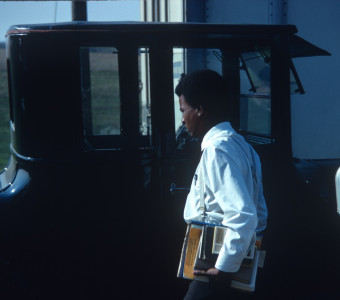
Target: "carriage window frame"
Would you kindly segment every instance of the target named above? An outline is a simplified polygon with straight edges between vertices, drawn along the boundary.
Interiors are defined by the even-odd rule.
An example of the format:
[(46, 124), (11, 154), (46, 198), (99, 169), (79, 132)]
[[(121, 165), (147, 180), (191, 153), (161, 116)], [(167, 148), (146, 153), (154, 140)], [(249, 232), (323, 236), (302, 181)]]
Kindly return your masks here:
[[(128, 111), (127, 107), (131, 104), (126, 103), (126, 97), (122, 97), (122, 68), (127, 68), (126, 61), (121, 59), (121, 54), (124, 48), (119, 45), (86, 45), (79, 48), (80, 58), (82, 114), (83, 138), (85, 151), (106, 150), (120, 150), (128, 148), (147, 149), (151, 149), (152, 147), (150, 99), (144, 101), (148, 102), (148, 109), (142, 109), (142, 88), (149, 89), (148, 85), (143, 85), (141, 79), (141, 61), (140, 56), (143, 52), (147, 57), (148, 51), (146, 46), (137, 46), (135, 55), (138, 57), (138, 65), (134, 65), (134, 68), (138, 69), (138, 88), (136, 88), (135, 98), (138, 98), (138, 112), (140, 123), (136, 131), (132, 137), (131, 130), (126, 122)], [(83, 56), (84, 49), (90, 49), (92, 48), (97, 49), (104, 48), (113, 50), (112, 54), (116, 56), (116, 69), (112, 71), (116, 73), (116, 103), (120, 103), (116, 107), (117, 118), (119, 122), (114, 131), (103, 132), (93, 131), (93, 110), (92, 105), (93, 95), (91, 95), (93, 88), (91, 80), (91, 57), (85, 58)], [(149, 72), (149, 68), (146, 68), (146, 72)], [(150, 96), (149, 90), (146, 96)], [(145, 60), (148, 64), (148, 59)]]
[(240, 97), (239, 101), (240, 113), (240, 130), (249, 142), (250, 141), (260, 144), (267, 144), (272, 142), (272, 112), (271, 108), (272, 104), (272, 80), (270, 58), (272, 49), (269, 47), (261, 47), (255, 46), (254, 48), (247, 51), (240, 52), (239, 56), (240, 70)]

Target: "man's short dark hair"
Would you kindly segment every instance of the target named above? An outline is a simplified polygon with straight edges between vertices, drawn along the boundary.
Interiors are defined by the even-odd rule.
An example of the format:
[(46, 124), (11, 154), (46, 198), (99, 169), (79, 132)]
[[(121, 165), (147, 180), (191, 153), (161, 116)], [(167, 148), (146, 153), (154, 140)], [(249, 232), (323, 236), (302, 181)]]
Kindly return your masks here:
[(205, 69), (207, 70), (199, 70), (182, 76), (177, 86), (176, 85), (175, 93), (179, 96), (183, 95), (185, 97), (185, 101), (191, 106), (198, 109), (201, 105), (204, 110), (206, 110), (211, 116), (219, 116), (227, 111), (227, 84), (225, 80), (221, 75), (214, 71)]

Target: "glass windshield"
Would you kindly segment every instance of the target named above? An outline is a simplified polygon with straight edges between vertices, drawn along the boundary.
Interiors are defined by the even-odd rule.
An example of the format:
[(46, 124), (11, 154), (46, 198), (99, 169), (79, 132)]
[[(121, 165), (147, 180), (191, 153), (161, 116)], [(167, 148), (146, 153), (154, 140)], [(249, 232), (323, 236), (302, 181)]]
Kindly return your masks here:
[(246, 132), (267, 136), (271, 136), (271, 77), (270, 54), (270, 49), (263, 50), (259, 49), (255, 49), (255, 51), (248, 52), (240, 54), (240, 129)]

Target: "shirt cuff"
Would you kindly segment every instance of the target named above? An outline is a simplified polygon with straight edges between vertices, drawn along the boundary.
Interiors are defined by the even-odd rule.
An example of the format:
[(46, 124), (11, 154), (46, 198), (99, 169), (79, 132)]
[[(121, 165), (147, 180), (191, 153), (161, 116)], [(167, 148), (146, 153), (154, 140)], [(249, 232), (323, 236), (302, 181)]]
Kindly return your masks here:
[(218, 269), (224, 272), (237, 272), (239, 269), (241, 265), (242, 261), (242, 256), (240, 255), (233, 255), (227, 254), (224, 247), (223, 247), (220, 252), (216, 261), (215, 266)]

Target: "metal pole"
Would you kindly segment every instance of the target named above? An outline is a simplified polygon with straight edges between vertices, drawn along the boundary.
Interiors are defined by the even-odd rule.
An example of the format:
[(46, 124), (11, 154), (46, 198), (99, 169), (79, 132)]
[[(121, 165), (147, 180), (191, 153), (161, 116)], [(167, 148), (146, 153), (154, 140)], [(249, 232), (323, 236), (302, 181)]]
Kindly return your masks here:
[(72, 21), (87, 21), (87, 3), (86, 1), (78, 0), (73, 0), (72, 3)]
[(55, 1), (55, 5), (54, 18), (54, 23), (56, 23), (57, 17), (57, 1)]

